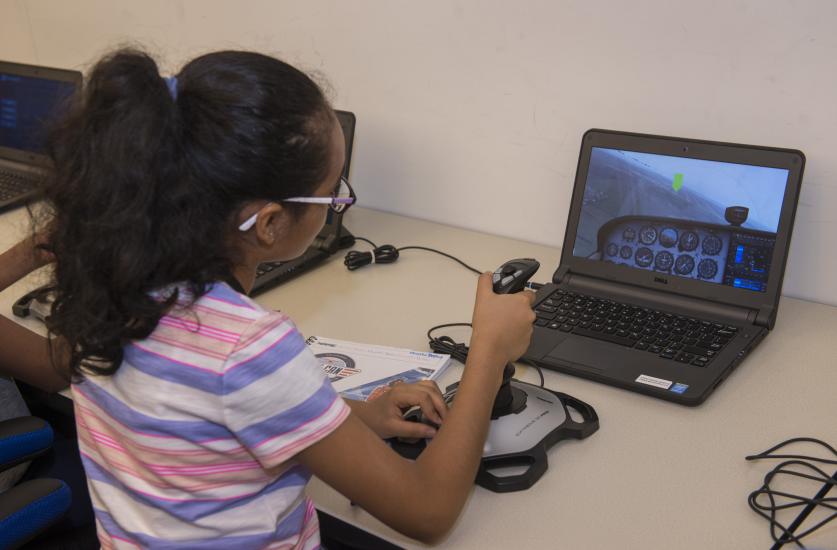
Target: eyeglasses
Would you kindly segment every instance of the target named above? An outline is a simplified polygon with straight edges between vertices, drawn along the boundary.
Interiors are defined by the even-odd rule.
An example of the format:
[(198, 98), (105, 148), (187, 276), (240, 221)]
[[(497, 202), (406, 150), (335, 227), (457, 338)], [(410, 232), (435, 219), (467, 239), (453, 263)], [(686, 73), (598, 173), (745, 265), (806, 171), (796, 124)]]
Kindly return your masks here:
[[(288, 202), (318, 204), (327, 204), (332, 211), (336, 213), (341, 213), (346, 211), (356, 200), (355, 192), (347, 180), (341, 176), (340, 183), (338, 187), (330, 197), (293, 197), (281, 200), (280, 202)], [(255, 225), (258, 215), (258, 211), (239, 226), (239, 231), (247, 231)]]

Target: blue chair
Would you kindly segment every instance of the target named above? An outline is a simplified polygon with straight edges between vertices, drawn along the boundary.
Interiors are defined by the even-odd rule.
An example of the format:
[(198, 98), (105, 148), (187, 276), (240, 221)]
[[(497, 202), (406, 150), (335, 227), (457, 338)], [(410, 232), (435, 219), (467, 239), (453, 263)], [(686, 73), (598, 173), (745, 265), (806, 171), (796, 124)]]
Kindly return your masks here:
[[(62, 518), (70, 508), (71, 494), (69, 487), (62, 481), (51, 479), (35, 479), (18, 484), (0, 495), (0, 550), (19, 548), (35, 537), (47, 530)], [(39, 418), (28, 416), (0, 422), (0, 472), (22, 463), (29, 461), (47, 452), (53, 444), (53, 432), (49, 424)]]

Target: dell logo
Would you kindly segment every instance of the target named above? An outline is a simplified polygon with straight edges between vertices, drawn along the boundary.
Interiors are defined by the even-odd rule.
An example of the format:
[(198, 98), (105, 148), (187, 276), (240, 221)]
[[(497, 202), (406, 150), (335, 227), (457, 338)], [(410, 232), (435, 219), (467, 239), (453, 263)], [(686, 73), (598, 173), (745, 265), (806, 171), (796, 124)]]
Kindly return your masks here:
[(655, 278), (654, 276), (654, 282), (664, 284), (668, 284), (668, 279), (663, 277), (656, 276)]

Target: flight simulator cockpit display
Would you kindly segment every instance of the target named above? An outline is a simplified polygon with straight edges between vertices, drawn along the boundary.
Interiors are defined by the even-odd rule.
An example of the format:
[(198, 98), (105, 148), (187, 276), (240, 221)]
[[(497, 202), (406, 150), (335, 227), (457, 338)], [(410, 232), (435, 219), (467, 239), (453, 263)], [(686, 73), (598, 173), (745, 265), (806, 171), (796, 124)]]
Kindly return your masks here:
[(575, 256), (765, 293), (788, 174), (784, 169), (729, 163), (594, 147), (592, 148), (581, 213), (573, 251)]

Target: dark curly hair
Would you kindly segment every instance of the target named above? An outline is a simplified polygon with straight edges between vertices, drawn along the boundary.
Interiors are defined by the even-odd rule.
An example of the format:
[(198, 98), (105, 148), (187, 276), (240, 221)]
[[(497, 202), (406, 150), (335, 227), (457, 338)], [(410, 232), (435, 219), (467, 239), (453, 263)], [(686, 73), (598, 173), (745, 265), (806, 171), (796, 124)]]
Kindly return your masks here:
[(188, 63), (177, 75), (176, 89), (171, 93), (153, 58), (139, 50), (121, 49), (99, 61), (88, 76), (84, 90), (74, 100), (68, 115), (52, 130), (48, 144), (55, 171), (45, 187), (47, 247), (56, 258), (53, 285), (55, 300), (48, 324), (50, 332), (65, 339), (70, 351), (70, 371), (78, 378), (86, 372), (110, 376), (121, 366), (124, 344), (150, 335), (165, 312), (178, 301), (177, 289), (162, 296), (154, 292), (181, 283), (191, 301), (205, 293), (214, 282), (229, 278), (237, 257), (227, 244), (239, 208), (250, 199), (276, 200), (311, 193), (327, 175), (330, 133), (334, 122), (332, 109), (320, 88), (308, 76), (278, 59), (252, 52), (224, 51), (203, 55)]

